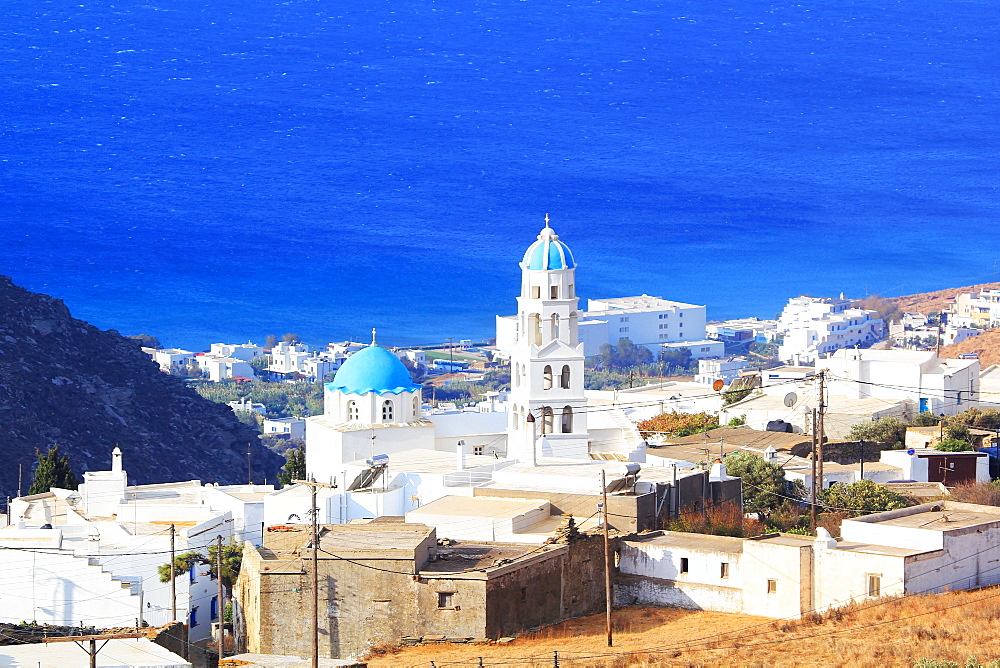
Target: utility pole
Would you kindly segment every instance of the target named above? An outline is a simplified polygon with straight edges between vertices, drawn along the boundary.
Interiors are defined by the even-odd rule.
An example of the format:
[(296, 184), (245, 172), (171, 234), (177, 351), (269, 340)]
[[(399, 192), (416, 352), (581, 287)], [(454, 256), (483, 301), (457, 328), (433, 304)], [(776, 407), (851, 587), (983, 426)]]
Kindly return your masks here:
[(247, 454), (247, 465), (248, 485), (252, 485), (252, 479), (251, 456), (251, 444), (252, 443), (248, 442), (246, 456)]
[(222, 574), (222, 536), (218, 534), (216, 542), (217, 551), (216, 560), (216, 576), (218, 589), (217, 596), (217, 612), (219, 627), (218, 642), (219, 658), (222, 659), (225, 655), (225, 645), (224, 641), (225, 637), (224, 606), (224, 592)]
[(824, 419), (826, 406), (825, 401), (825, 369), (818, 372), (819, 378), (819, 398), (818, 419), (817, 438), (818, 442), (817, 447), (817, 478), (819, 485), (819, 489), (823, 490), (823, 470), (824, 466), (823, 447), (825, 438)]
[(293, 483), (306, 485), (311, 487), (312, 521), (312, 585), (313, 593), (312, 608), (313, 614), (312, 637), (312, 668), (319, 668), (319, 592), (318, 561), (319, 543), (318, 520), (317, 491), (319, 487), (334, 489), (337, 485), (320, 483), (312, 480), (292, 480)]
[(602, 522), (603, 530), (605, 563), (604, 563), (606, 611), (606, 620), (607, 642), (608, 647), (613, 647), (612, 624), (612, 590), (609, 539), (608, 516), (607, 497), (606, 474), (602, 467), (601, 474), (602, 502)]
[(174, 622), (177, 620), (176, 592), (175, 554), (175, 524), (170, 524), (170, 571), (171, 593), (171, 621)]
[[(66, 636), (45, 638), (41, 640), (44, 643), (63, 642), (74, 642), (89, 655), (89, 664), (90, 668), (97, 668), (97, 654), (107, 643), (110, 639), (128, 639), (146, 637), (141, 633), (122, 633), (120, 634), (109, 634), (78, 636)], [(97, 640), (104, 640), (100, 647), (97, 646)], [(88, 647), (81, 643), (88, 642)]]
[(865, 451), (865, 443), (864, 439), (861, 439), (860, 442), (861, 455), (860, 456), (860, 480), (864, 480), (864, 473)]
[(816, 519), (817, 511), (816, 507), (817, 499), (817, 449), (818, 445), (817, 432), (817, 412), (815, 408), (811, 410), (811, 488), (810, 498), (811, 506), (810, 516), (811, 528), (814, 535), (816, 531)]

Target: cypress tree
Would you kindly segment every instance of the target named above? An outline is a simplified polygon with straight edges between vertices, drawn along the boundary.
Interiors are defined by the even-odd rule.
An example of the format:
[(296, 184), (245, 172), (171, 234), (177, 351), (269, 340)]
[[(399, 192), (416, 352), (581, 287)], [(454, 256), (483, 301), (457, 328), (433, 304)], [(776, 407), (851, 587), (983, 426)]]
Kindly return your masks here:
[(302, 447), (289, 450), (286, 462), (283, 468), (278, 475), (278, 482), (283, 486), (291, 485), (293, 480), (305, 479), (306, 471), (306, 466), (304, 450)]
[(79, 487), (79, 480), (72, 470), (67, 455), (60, 455), (58, 443), (50, 447), (47, 453), (43, 455), (40, 450), (36, 448), (37, 462), (32, 483), (28, 491), (28, 495), (38, 494), (47, 492), (52, 488), (70, 489), (75, 490)]

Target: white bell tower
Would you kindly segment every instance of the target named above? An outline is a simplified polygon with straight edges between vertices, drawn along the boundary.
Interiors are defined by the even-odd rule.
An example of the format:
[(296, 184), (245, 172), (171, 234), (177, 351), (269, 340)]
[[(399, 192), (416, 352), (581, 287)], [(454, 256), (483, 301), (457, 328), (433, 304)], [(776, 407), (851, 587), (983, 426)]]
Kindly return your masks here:
[[(508, 427), (508, 454), (519, 461), (535, 463), (539, 457), (554, 457), (589, 460), (586, 403), (584, 395), (584, 347), (578, 337), (578, 300), (575, 293), (575, 261), (571, 252), (550, 226), (547, 214), (544, 227), (533, 244), (528, 248), (521, 263), (522, 279), (518, 305), (516, 337), (511, 356), (511, 374), (510, 411)], [(529, 413), (534, 416), (534, 425), (526, 420)]]

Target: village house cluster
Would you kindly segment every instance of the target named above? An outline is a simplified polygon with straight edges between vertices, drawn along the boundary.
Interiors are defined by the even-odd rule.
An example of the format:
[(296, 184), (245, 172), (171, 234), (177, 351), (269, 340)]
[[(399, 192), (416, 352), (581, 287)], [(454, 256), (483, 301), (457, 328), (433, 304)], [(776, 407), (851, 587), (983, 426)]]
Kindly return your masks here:
[[(603, 609), (605, 603), (603, 521), (613, 532), (613, 596), (617, 605), (651, 604), (786, 618), (877, 597), (975, 587), (1000, 582), (1000, 509), (943, 500), (844, 520), (839, 538), (775, 533), (744, 539), (663, 530), (672, 520), (726, 505), (742, 515), (742, 481), (728, 474), (722, 458), (734, 452), (757, 453), (807, 490), (819, 484), (810, 462), (814, 409), (824, 409), (826, 436), (846, 440), (853, 425), (889, 416), (907, 420), (921, 413), (948, 416), (991, 403), (1000, 375), (973, 359), (942, 359), (934, 351), (890, 346), (886, 322), (846, 298), (795, 297), (774, 321), (748, 319), (708, 324), (705, 307), (644, 295), (579, 303), (574, 254), (547, 223), (522, 256), (516, 314), (496, 317), (496, 356), (510, 365), (511, 386), (465, 409), (431, 410), (406, 365), (430, 366), (422, 351), (388, 351), (376, 342), (333, 344), (320, 351), (285, 341), (266, 351), (255, 344), (214, 344), (207, 353), (146, 349), (164, 371), (201, 370), (207, 379), (294, 377), (324, 384), (323, 414), (263, 421), (264, 432), (306, 439), (306, 474), (315, 484), (220, 486), (196, 480), (152, 485), (128, 485), (128, 454), (114, 448), (111, 471), (88, 472), (79, 490), (58, 489), (13, 500), (0, 540), (0, 557), (8, 582), (1, 621), (110, 628), (183, 622), (191, 645), (202, 646), (225, 633), (224, 610), (235, 652), (307, 656), (311, 653), (310, 598), (319, 591), (321, 656), (356, 660), (376, 645), (424, 637), (497, 638)], [(990, 480), (991, 432), (975, 433), (976, 445), (963, 452), (939, 452), (940, 429), (909, 429), (904, 449), (882, 451), (879, 461), (827, 462), (822, 486), (866, 480), (942, 494), (955, 483)], [(657, 353), (683, 346), (699, 364), (692, 382), (668, 381), (612, 391), (584, 389), (585, 359), (624, 338)], [(220, 587), (206, 559), (196, 559), (171, 582), (160, 573), (173, 554), (200, 553), (219, 543), (240, 545), (243, 565), (231, 591)], [(640, 433), (638, 422), (670, 412), (715, 414), (733, 426), (683, 437)], [(969, 330), (994, 323), (992, 291), (957, 299), (950, 320)], [(760, 370), (744, 358), (726, 358), (726, 345), (739, 342), (776, 343), (784, 366)], [(233, 410), (262, 412), (264, 407), (242, 399)], [(308, 526), (314, 520), (321, 526), (316, 542)], [(928, 326), (908, 313), (909, 327)]]

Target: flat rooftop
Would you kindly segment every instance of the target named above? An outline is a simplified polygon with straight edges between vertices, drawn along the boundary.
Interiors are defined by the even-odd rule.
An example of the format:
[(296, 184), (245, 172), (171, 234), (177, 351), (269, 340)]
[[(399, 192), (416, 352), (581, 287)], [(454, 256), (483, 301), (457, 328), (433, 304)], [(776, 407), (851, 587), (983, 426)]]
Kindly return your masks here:
[(679, 549), (713, 551), (734, 554), (742, 553), (745, 539), (730, 537), (669, 531), (659, 535), (655, 535), (648, 537), (641, 537), (625, 541), (627, 544), (652, 545), (666, 549), (674, 548)]
[(541, 506), (549, 506), (549, 501), (542, 499), (522, 499), (479, 496), (446, 496), (421, 506), (409, 512), (407, 516), (418, 516), (424, 514), (500, 519), (510, 518), (536, 510)]
[(1000, 523), (1000, 507), (987, 506), (945, 501), (920, 505), (894, 511), (889, 511), (860, 517), (844, 521), (875, 523), (886, 526), (935, 531), (946, 531), (974, 527), (978, 525)]
[[(459, 470), (457, 453), (418, 448), (390, 454), (387, 467), (390, 472), (436, 473), (441, 474)], [(481, 455), (465, 454), (465, 469), (487, 466), (492, 467), (502, 464), (504, 460), (499, 460), (491, 455)], [(365, 460), (349, 461), (345, 465), (360, 468), (369, 468)]]
[(419, 573), (449, 573), (474, 569), (484, 569), (503, 566), (508, 561), (525, 557), (530, 553), (543, 554), (550, 551), (565, 548), (560, 545), (546, 545), (479, 542), (451, 541), (450, 545), (436, 548), (436, 560), (428, 563)]

